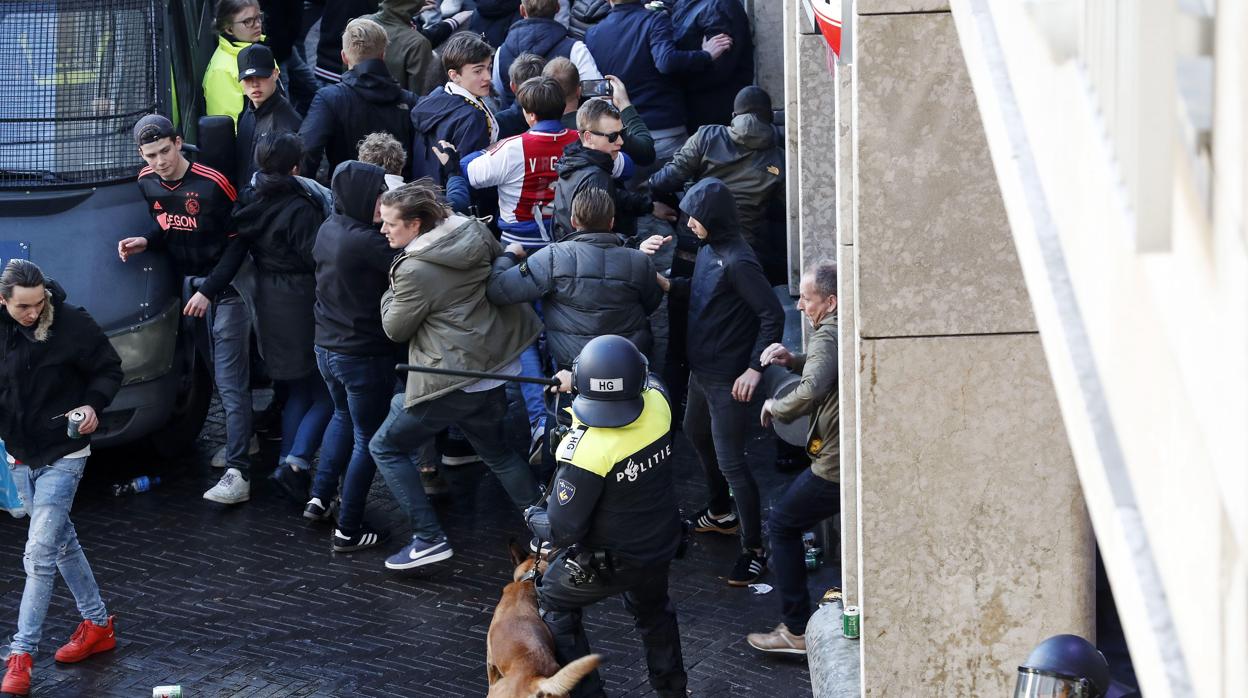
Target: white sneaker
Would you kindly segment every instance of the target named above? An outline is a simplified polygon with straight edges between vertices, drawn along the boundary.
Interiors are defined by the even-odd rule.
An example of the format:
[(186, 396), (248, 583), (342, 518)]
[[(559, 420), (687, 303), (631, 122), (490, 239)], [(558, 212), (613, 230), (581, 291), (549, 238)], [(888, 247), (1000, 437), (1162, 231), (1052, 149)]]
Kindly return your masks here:
[[(226, 452), (226, 446), (222, 445), (214, 454), (211, 460), (211, 467), (220, 469), (224, 469), (228, 467)], [(251, 456), (256, 455), (261, 450), (257, 436), (253, 435), (250, 442), (248, 451)]]
[(250, 489), (249, 482), (243, 478), (240, 471), (234, 468), (229, 468), (219, 482), (203, 495), (204, 499), (222, 504), (235, 504), (248, 501), (250, 496)]

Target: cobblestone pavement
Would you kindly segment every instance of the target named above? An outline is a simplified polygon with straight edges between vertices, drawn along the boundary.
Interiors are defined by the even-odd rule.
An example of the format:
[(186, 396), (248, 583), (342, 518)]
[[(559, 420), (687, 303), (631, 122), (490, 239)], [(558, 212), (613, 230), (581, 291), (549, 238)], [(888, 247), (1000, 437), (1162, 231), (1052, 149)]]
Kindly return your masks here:
[[(451, 560), (408, 574), (386, 571), (381, 562), (400, 542), (353, 554), (331, 554), (328, 527), (309, 524), (259, 476), (250, 503), (226, 509), (200, 498), (219, 473), (208, 466), (209, 455), (221, 439), (221, 419), (215, 414), (186, 461), (158, 466), (140, 448), (104, 453), (92, 458), (72, 516), (110, 612), (117, 615), (119, 648), (76, 665), (56, 665), (51, 656), (79, 621), (72, 598), (59, 578), (34, 673), (34, 696), (150, 696), (153, 685), (181, 684), (188, 696), (480, 696), (485, 694), (484, 643), (494, 604), (511, 573), (506, 541), (526, 535), (522, 520), (494, 479), (481, 467), (455, 470), (452, 497), (438, 508), (456, 552)], [(804, 661), (760, 657), (743, 641), (746, 633), (770, 628), (778, 622), (778, 594), (758, 595), (723, 583), (737, 552), (735, 538), (701, 535), (687, 558), (674, 564), (671, 591), (679, 612), (685, 660), (693, 696), (809, 696), (810, 686)], [(612, 696), (650, 695), (639, 639), (622, 604), (606, 601), (585, 614), (592, 647), (605, 656), (603, 674)], [(0, 515), (0, 610), (6, 636), (14, 631), (23, 578), (21, 558), (27, 520)], [(675, 459), (683, 508), (692, 512), (701, 502), (701, 472), (684, 437), (679, 438)], [(410, 535), (379, 476), (371, 494), (369, 519), (390, 529), (398, 542)], [(773, 451), (765, 439), (755, 438), (750, 446), (768, 503), (790, 477), (775, 472)], [(113, 482), (152, 471), (165, 474), (165, 482), (152, 492), (115, 499), (108, 488)], [(827, 588), (837, 571), (825, 567), (811, 581), (812, 590)], [(273, 463), (275, 445), (266, 444), (256, 463)]]

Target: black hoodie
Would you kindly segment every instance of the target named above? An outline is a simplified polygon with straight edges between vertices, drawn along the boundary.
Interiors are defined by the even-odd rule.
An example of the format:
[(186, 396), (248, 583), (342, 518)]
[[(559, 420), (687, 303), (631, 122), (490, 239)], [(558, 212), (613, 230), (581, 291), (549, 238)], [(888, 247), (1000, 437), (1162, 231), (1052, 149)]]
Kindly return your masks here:
[(759, 359), (763, 349), (782, 338), (785, 314), (751, 248), (741, 236), (735, 201), (729, 189), (719, 179), (707, 178), (694, 185), (681, 201), (681, 210), (704, 226), (709, 234), (698, 252), (692, 279), (671, 279), (673, 295), (689, 295), (687, 360), (693, 373), (732, 381), (748, 368), (763, 371)]
[[(370, 59), (361, 62), (342, 75), (341, 83), (320, 88), (299, 131), (306, 151), (302, 171), (307, 177), (315, 176), (323, 154), (328, 158), (330, 171), (334, 172), (339, 163), (355, 158), (358, 153), (357, 144), (367, 135), (376, 132), (388, 132), (406, 147), (412, 142), (412, 127), (409, 114), (419, 97), (401, 88), (390, 74), (384, 62), (379, 59)], [(410, 166), (405, 166), (403, 173), (405, 180), (410, 174)]]
[(381, 325), (380, 300), (389, 285), (388, 271), (398, 251), (390, 248), (378, 225), (372, 222), (377, 198), (386, 188), (383, 168), (356, 161), (346, 161), (336, 168), (332, 181), (336, 211), (320, 227), (313, 250), (316, 267), (315, 344), (336, 353), (358, 356), (379, 356), (396, 354), (398, 348), (386, 335)]
[(100, 417), (119, 389), (124, 376), (120, 358), (100, 328), (84, 309), (65, 303), (66, 294), (56, 282), (48, 279), (45, 285), (50, 299), (38, 322), (30, 328), (23, 327), (10, 316), (6, 308), (0, 308), (0, 438), (11, 457), (34, 468), (45, 466), (88, 445), (89, 437), (74, 439), (68, 438), (66, 420), (58, 417), (82, 405), (90, 405)]

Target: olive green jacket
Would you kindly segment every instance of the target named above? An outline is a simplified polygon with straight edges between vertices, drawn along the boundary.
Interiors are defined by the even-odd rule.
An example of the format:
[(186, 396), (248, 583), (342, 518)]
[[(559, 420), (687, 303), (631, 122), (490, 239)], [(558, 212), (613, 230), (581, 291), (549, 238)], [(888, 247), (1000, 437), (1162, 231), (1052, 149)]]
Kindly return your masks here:
[(839, 482), (840, 467), (839, 456), (839, 383), (838, 379), (839, 359), (836, 317), (832, 316), (823, 320), (809, 339), (806, 354), (797, 354), (790, 366), (792, 370), (801, 372), (801, 381), (792, 392), (771, 404), (774, 418), (787, 423), (805, 415), (811, 415), (811, 423), (806, 450), (812, 458), (812, 471), (818, 476), (833, 482)]
[[(408, 363), (432, 367), (496, 372), (502, 370), (522, 353), (540, 335), (542, 324), (529, 304), (494, 306), (485, 296), (493, 259), (502, 253), (501, 246), (481, 221), (454, 215), (438, 227), (417, 237), (394, 262), (390, 271), (390, 286), (381, 299), (382, 328), (394, 342), (409, 342)], [(409, 372), (404, 402), (405, 408), (437, 398), (475, 383), (478, 379)]]

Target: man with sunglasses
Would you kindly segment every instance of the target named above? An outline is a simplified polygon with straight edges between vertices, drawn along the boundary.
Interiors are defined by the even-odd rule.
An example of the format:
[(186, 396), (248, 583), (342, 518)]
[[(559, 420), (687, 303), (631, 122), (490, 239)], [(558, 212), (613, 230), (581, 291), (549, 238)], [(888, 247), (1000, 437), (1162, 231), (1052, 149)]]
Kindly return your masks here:
[(637, 217), (654, 212), (659, 215), (648, 193), (631, 191), (624, 187), (622, 179), (628, 177), (631, 166), (622, 150), (627, 133), (618, 110), (610, 102), (599, 99), (590, 99), (577, 112), (578, 140), (568, 146), (556, 166), (558, 178), (554, 186), (554, 228), (556, 241), (574, 233), (572, 221), (572, 203), (579, 193), (589, 189), (602, 189), (610, 195), (615, 208), (615, 221), (613, 231), (627, 237), (635, 236)]

